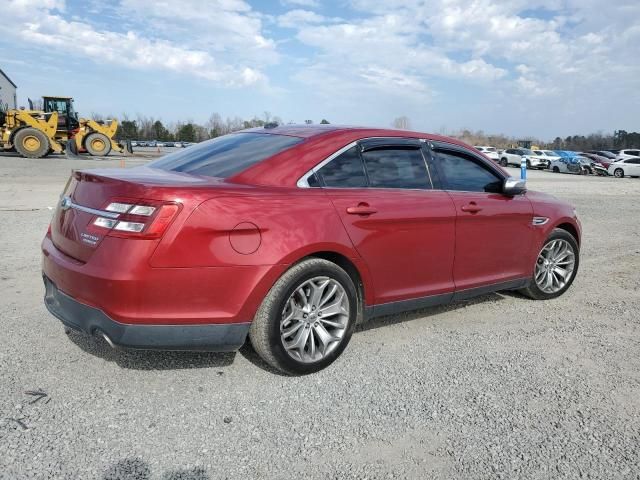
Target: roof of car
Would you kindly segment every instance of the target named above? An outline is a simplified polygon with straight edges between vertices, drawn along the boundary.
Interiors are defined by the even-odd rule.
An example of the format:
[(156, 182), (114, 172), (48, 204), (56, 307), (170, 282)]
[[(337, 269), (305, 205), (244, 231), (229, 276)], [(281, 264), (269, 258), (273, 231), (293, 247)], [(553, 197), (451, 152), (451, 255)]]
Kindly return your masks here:
[(237, 133), (248, 133), (282, 135), (288, 135), (303, 138), (304, 141), (256, 164), (239, 173), (230, 180), (234, 182), (261, 185), (295, 185), (301, 175), (320, 162), (340, 149), (356, 141), (367, 138), (383, 137), (410, 138), (423, 139), (434, 142), (443, 142), (470, 149), (474, 148), (457, 139), (431, 134), (387, 128), (345, 126), (330, 124), (319, 125), (288, 125), (247, 129)]
[(388, 128), (329, 124), (289, 124), (270, 127), (269, 126), (253, 128), (242, 130), (235, 133), (262, 133), (294, 136), (307, 139), (322, 136), (327, 137), (352, 133), (354, 137), (369, 137), (378, 136), (401, 137), (420, 138), (451, 143), (469, 147), (469, 145), (459, 140), (452, 138), (440, 135), (414, 131)]

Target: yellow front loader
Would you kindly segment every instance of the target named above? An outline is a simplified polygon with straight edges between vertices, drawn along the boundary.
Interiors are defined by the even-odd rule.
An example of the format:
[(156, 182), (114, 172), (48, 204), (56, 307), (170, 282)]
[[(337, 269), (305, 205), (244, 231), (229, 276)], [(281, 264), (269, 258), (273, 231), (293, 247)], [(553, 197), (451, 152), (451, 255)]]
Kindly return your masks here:
[(131, 153), (130, 147), (118, 144), (114, 139), (118, 125), (117, 120), (111, 120), (107, 123), (89, 119), (79, 118), (73, 107), (73, 99), (69, 97), (50, 97), (44, 96), (42, 109), (34, 109), (31, 101), (29, 110), (10, 110), (4, 114), (5, 120), (0, 122), (0, 147), (7, 149), (14, 149), (24, 157), (33, 158), (41, 158), (52, 152), (60, 153), (69, 148), (72, 154), (76, 155), (85, 151), (93, 156), (107, 156), (112, 150), (121, 153)]
[(8, 110), (4, 115), (4, 120), (0, 128), (0, 146), (8, 150), (14, 149), (24, 157), (31, 158), (41, 158), (52, 152), (61, 153), (64, 149), (64, 145), (57, 139), (58, 117), (58, 112), (47, 113), (41, 111), (31, 110)]

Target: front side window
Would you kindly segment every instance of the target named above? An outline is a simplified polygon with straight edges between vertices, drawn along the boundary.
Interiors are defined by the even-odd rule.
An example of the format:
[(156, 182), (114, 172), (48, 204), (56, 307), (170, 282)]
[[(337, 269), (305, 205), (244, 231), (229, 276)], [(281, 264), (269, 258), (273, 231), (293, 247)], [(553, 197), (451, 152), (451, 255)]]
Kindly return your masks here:
[(461, 153), (450, 151), (438, 151), (437, 155), (439, 162), (440, 170), (443, 175), (445, 184), (448, 190), (475, 192), (490, 192), (495, 193), (501, 191), (502, 181), (498, 176), (468, 156)]
[(263, 160), (294, 146), (302, 141), (302, 138), (283, 135), (254, 133), (236, 133), (215, 138), (168, 155), (148, 164), (149, 167), (159, 169), (213, 177), (228, 178), (246, 169)]
[(324, 186), (328, 187), (343, 188), (358, 188), (367, 186), (367, 180), (362, 161), (357, 146), (354, 146), (329, 162), (321, 168), (317, 172)]
[(428, 172), (421, 150), (416, 148), (385, 148), (366, 151), (362, 154), (369, 179), (369, 186), (377, 188), (426, 189), (430, 188)]

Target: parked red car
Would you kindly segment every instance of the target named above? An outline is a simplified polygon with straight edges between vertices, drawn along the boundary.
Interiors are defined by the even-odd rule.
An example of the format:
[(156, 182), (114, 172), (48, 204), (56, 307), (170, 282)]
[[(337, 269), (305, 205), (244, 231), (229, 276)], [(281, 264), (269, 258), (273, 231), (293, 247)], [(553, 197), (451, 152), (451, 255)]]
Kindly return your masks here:
[(67, 184), (42, 245), (46, 307), (68, 327), (104, 337), (113, 346), (152, 349), (230, 351), (242, 346), (248, 335), (256, 351), (272, 366), (291, 374), (311, 373), (331, 364), (347, 346), (357, 320), (455, 301), (498, 290), (518, 290), (535, 299), (555, 298), (568, 290), (578, 270), (581, 227), (572, 206), (548, 195), (525, 190), (525, 186), (474, 149), (452, 138), (404, 131), (330, 126), (284, 126), (247, 130), (210, 140), (161, 158), (141, 168), (75, 171)]

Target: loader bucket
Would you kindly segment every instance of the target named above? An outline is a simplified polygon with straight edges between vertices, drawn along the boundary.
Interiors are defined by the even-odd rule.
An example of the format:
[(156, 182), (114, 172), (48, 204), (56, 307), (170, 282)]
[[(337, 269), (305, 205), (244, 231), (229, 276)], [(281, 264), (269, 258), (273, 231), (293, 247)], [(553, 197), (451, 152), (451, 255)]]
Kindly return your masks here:
[(78, 159), (79, 157), (78, 152), (78, 148), (76, 144), (75, 140), (71, 139), (66, 142), (65, 151), (67, 158), (72, 159)]
[(133, 150), (132, 145), (130, 140), (125, 140), (127, 141), (122, 141), (118, 142), (118, 146), (122, 149), (121, 153), (125, 156), (129, 156), (133, 154)]

